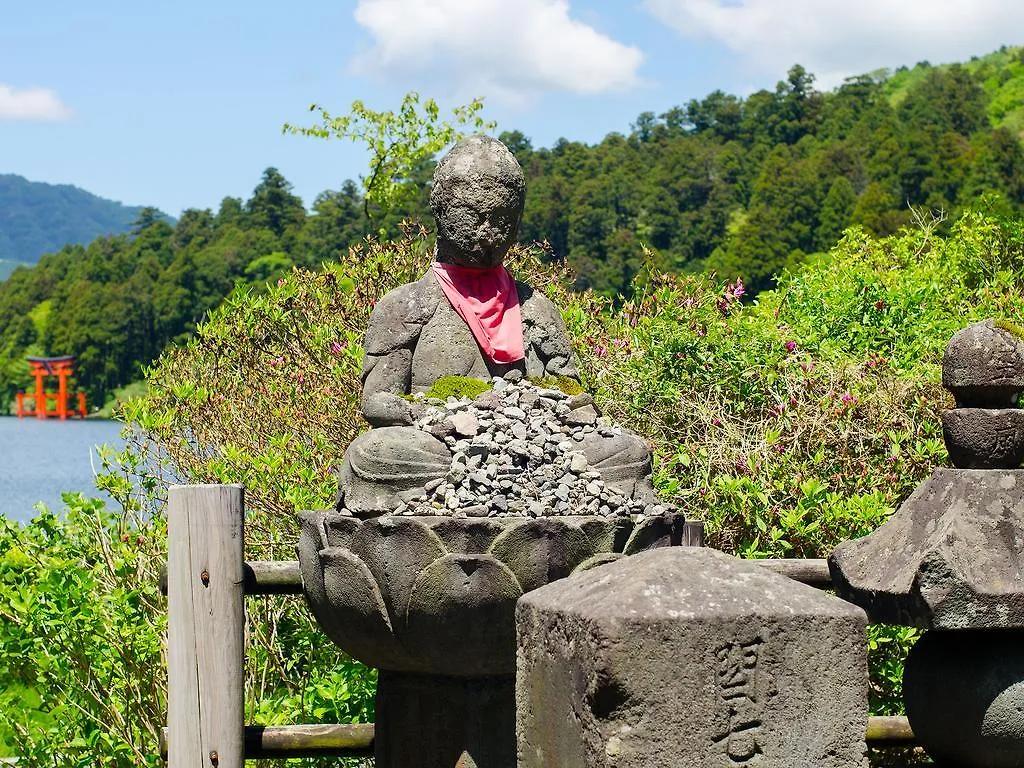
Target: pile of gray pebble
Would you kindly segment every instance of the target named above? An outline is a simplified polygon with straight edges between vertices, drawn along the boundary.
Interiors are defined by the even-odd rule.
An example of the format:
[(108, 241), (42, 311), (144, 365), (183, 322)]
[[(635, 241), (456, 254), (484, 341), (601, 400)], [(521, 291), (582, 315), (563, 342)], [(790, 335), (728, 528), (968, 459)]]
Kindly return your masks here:
[(539, 387), (525, 379), (514, 381), (495, 377), (492, 388), (472, 399), (449, 397), (447, 402), (421, 397), (416, 400), (424, 406), (414, 426), (444, 441), (453, 456), (447, 476), (431, 481), (425, 487), (400, 494), (404, 501), (391, 512), (397, 515), (447, 515), (457, 517), (532, 517), (573, 515), (629, 516), (666, 514), (669, 506), (643, 503), (617, 493), (588, 462), (581, 444), (594, 431), (609, 436), (621, 433), (621, 428), (599, 415), (589, 394), (570, 395), (560, 390)]

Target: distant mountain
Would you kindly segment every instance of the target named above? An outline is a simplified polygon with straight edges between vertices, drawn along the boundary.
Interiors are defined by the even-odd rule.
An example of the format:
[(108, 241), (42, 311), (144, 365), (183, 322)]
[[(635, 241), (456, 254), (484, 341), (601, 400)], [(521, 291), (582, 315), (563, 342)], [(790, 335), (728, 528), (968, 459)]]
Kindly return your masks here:
[(99, 197), (72, 185), (56, 185), (30, 181), (18, 175), (0, 173), (0, 280), (11, 268), (6, 262), (35, 263), (43, 254), (56, 251), (67, 244), (87, 244), (100, 235), (127, 233), (144, 207), (129, 206)]

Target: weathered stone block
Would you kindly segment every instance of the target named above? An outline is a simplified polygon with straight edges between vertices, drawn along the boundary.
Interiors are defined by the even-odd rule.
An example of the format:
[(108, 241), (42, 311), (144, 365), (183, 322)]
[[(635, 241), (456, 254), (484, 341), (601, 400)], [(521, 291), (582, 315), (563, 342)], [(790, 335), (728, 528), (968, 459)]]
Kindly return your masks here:
[(863, 538), (842, 543), (828, 559), (836, 593), (864, 608), (873, 621), (939, 629), (1024, 628), (1024, 570), (1021, 566), (1021, 554), (1024, 550), (1024, 470), (977, 470), (939, 469), (914, 492), (883, 526)]
[(866, 617), (861, 609), (806, 586), (711, 549), (678, 547), (653, 550), (589, 570), (521, 597), (517, 609), (517, 745), (520, 768), (679, 766), (713, 768), (744, 765), (762, 768), (834, 768), (866, 765), (865, 733), (867, 716)]

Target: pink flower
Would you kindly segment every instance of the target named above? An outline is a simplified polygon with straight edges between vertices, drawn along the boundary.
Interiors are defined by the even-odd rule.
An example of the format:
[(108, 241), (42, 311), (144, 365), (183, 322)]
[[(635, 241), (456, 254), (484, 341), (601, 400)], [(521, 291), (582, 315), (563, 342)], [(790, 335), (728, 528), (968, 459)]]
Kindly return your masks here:
[(788, 353), (793, 353), (797, 348), (797, 344), (794, 340), (789, 340), (785, 342), (785, 348)]
[(719, 311), (725, 314), (733, 302), (738, 301), (746, 292), (741, 278), (737, 278), (736, 282), (725, 286), (724, 292), (722, 298), (718, 300), (717, 305)]
[(331, 343), (331, 351), (335, 356), (339, 356), (343, 353), (344, 349), (343, 345), (339, 341), (335, 341)]

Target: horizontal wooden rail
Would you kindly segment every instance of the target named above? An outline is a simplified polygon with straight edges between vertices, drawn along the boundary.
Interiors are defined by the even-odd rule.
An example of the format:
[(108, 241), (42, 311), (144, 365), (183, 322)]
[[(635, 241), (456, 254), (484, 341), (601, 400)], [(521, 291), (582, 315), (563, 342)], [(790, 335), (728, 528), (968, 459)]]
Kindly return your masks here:
[[(243, 568), (243, 591), (247, 595), (302, 594), (302, 584), (298, 561), (245, 561)], [(160, 586), (162, 594), (167, 595), (167, 572), (165, 567), (160, 576)]]
[[(319, 724), (314, 725), (268, 726), (246, 726), (244, 730), (244, 755), (246, 760), (259, 759), (271, 759), (357, 757), (374, 757), (374, 724)], [(167, 728), (162, 728), (160, 736), (160, 755), (163, 760), (167, 760)]]
[(794, 559), (762, 559), (750, 560), (749, 562), (757, 564), (779, 574), (819, 589), (832, 589), (832, 579), (825, 559)]
[(244, 591), (248, 595), (302, 594), (302, 582), (298, 560), (294, 561), (255, 561), (247, 562), (244, 572)]
[[(281, 759), (307, 757), (373, 757), (374, 724), (322, 724), (317, 725), (267, 726), (249, 726), (245, 727), (244, 746), (246, 759)], [(868, 717), (866, 740), (871, 747), (911, 747), (917, 744), (906, 717)], [(167, 760), (166, 728), (161, 730), (160, 751), (162, 759)]]

